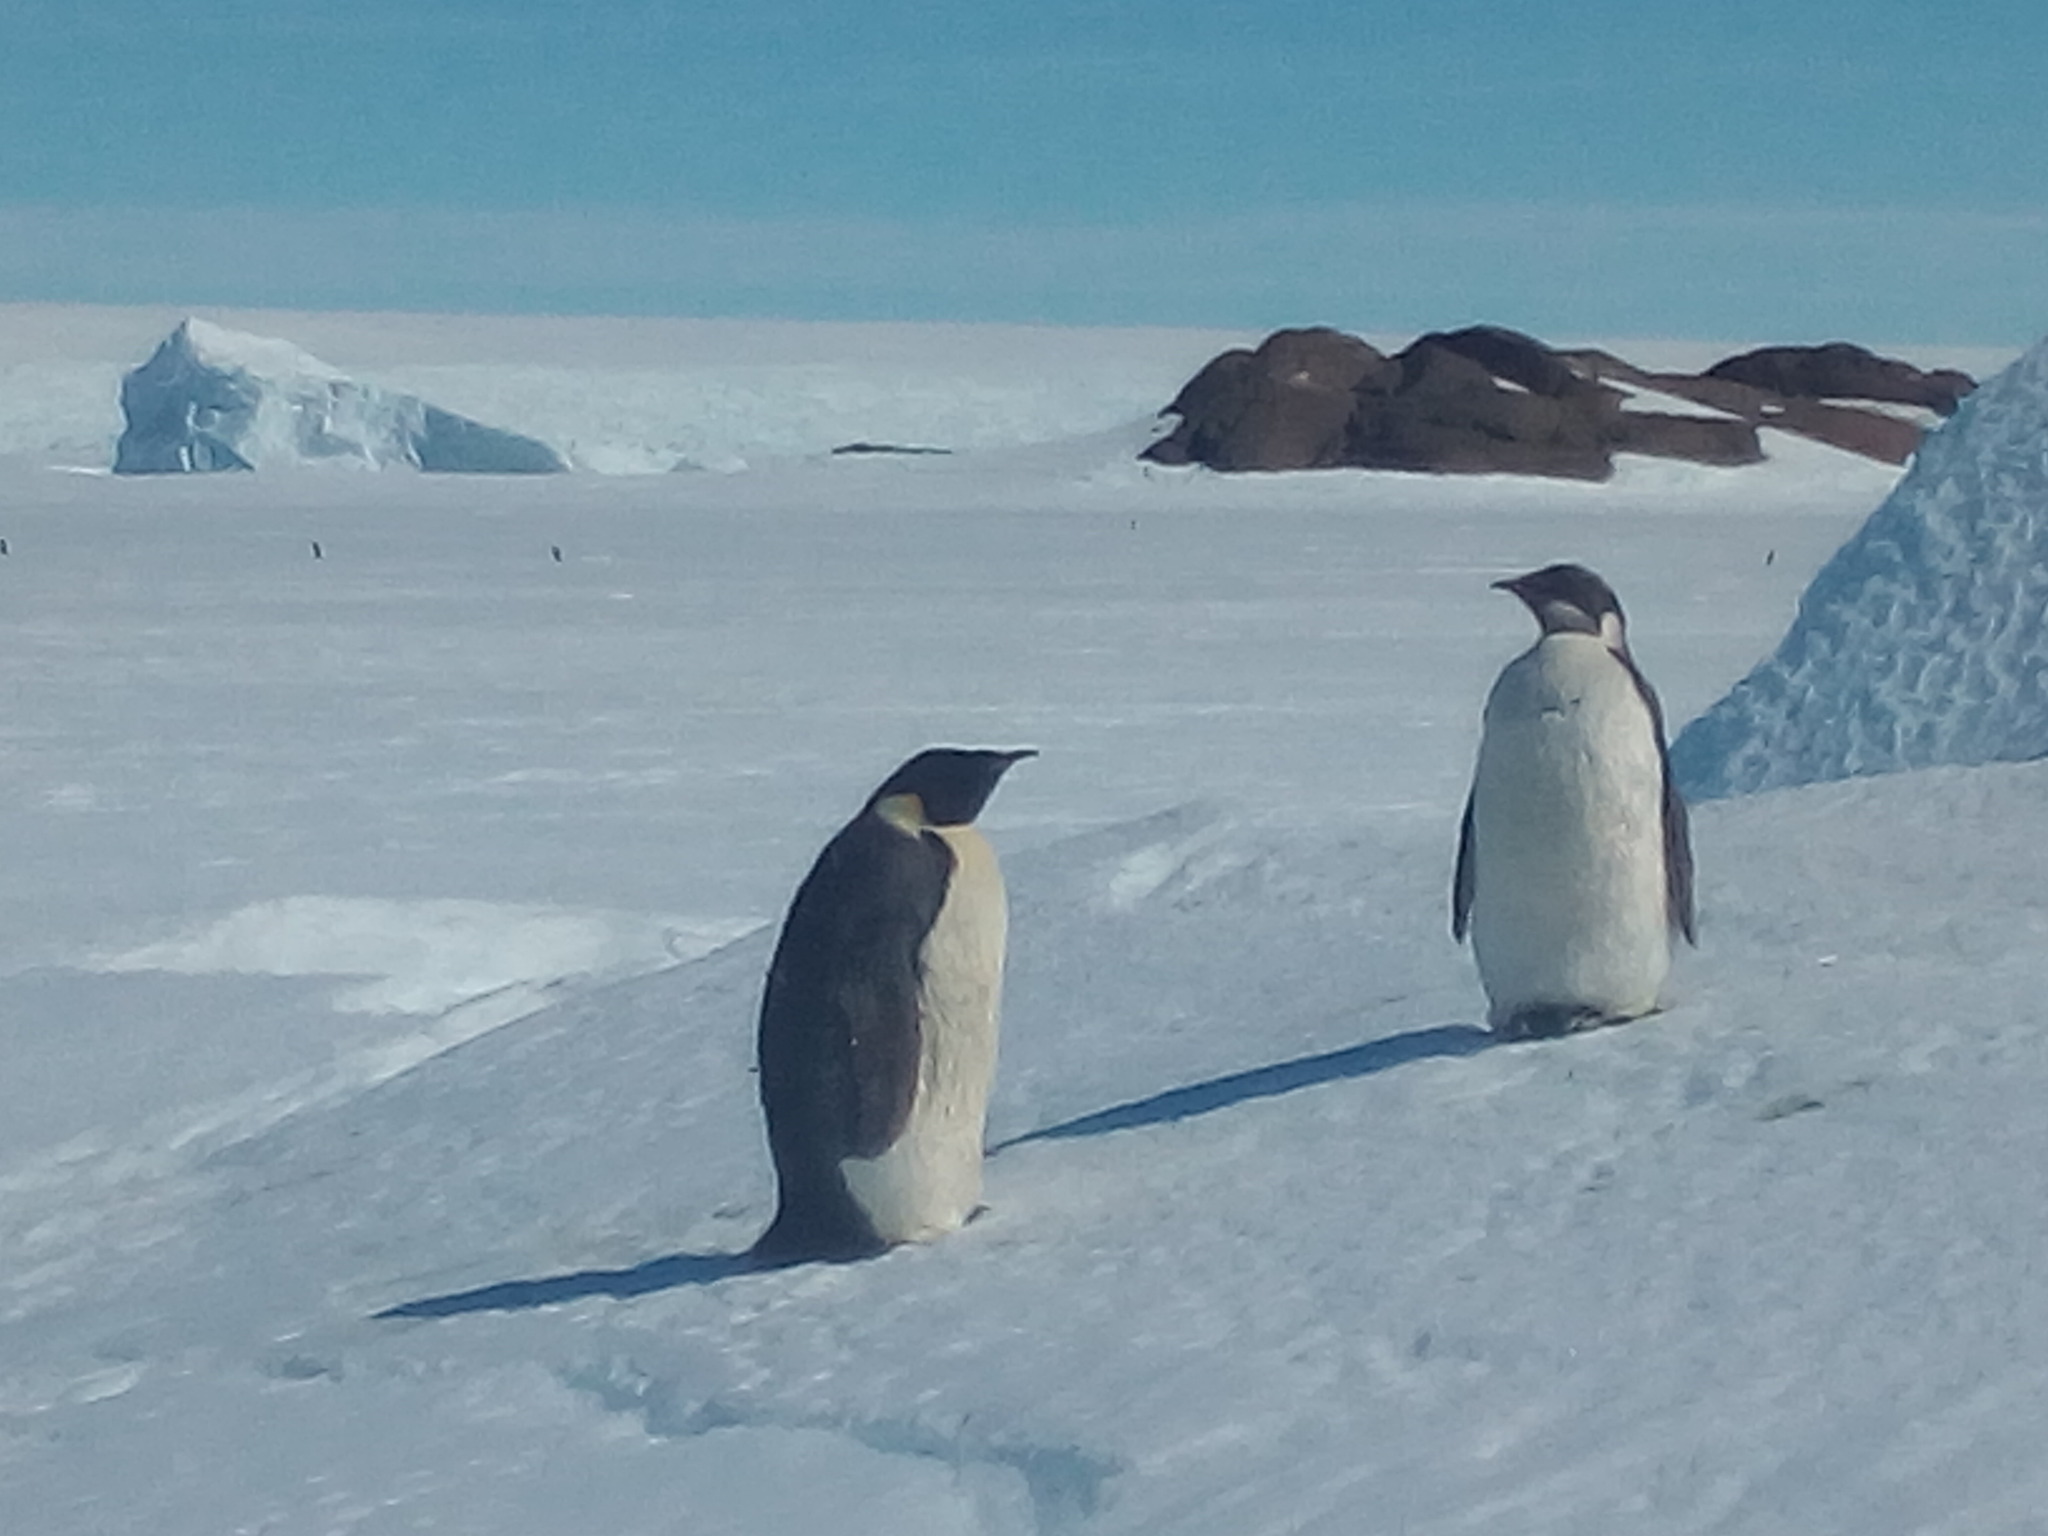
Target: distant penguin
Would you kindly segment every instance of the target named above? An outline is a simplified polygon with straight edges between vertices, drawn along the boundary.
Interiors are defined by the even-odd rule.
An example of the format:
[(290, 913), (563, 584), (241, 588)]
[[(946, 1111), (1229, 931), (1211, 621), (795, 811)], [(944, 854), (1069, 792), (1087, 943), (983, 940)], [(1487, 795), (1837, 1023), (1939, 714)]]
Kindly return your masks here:
[(760, 1091), (779, 1188), (778, 1213), (753, 1250), (766, 1262), (858, 1258), (902, 1242), (927, 1241), (960, 1227), (979, 1206), (986, 1106), (993, 1077), (1007, 924), (1005, 892), (992, 848), (972, 824), (1007, 769), (1036, 752), (938, 748), (924, 750), (897, 768), (825, 848), (793, 898), (769, 968), (758, 1027)]
[(1603, 579), (1580, 565), (1558, 564), (1492, 584), (1521, 598), (1541, 626), (1538, 642), (1504, 668), (1487, 699), (1476, 769), (1463, 818), (1454, 880), (1452, 930), (1461, 941), (1469, 930), (1494, 1032), (1507, 1039), (1551, 1036), (1654, 1012), (1669, 967), (1671, 930), (1696, 943), (1692, 858), (1686, 809), (1672, 779), (1660, 701), (1630, 655), (1621, 603)]

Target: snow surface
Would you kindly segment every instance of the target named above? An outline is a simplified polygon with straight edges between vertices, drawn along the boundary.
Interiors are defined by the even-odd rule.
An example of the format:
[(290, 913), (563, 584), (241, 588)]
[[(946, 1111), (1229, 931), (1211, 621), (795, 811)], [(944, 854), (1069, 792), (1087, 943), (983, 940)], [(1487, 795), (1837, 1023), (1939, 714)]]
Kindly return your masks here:
[[(1070, 438), (1116, 423), (1151, 420), (1205, 362), (1228, 347), (1256, 345), (1257, 333), (1141, 327), (1114, 332), (1114, 345), (1078, 343), (1075, 331), (1045, 326), (765, 322), (651, 318), (607, 319), (515, 318), (226, 310), (208, 316), (227, 328), (279, 339), (345, 366), (349, 378), (402, 392), (546, 442), (581, 470), (610, 474), (739, 469), (825, 453), (849, 441), (911, 442), (975, 451)], [(89, 468), (109, 465), (120, 430), (119, 382), (184, 315), (164, 308), (0, 305), (0, 458)], [(1695, 371), (1759, 343), (1629, 338), (1606, 345), (1643, 367)], [(2011, 360), (2012, 348), (1884, 347), (1928, 367), (1960, 367), (1982, 376)], [(1351, 327), (1379, 348), (1396, 352), (1414, 338)], [(1676, 400), (1653, 408), (1690, 414), (1705, 408)]]
[(1742, 419), (1734, 413), (1725, 411), (1679, 396), (1644, 388), (1623, 382), (1610, 380), (1606, 383), (1624, 394), (1622, 409), (1626, 412), (1696, 417), (1701, 419), (1728, 420)]
[[(1636, 654), (1680, 721), (1725, 691), (1782, 630), (1806, 582), (1894, 483), (1893, 470), (1774, 434), (1762, 468), (1627, 463), (1608, 485), (1335, 473), (1237, 479), (1135, 464), (1143, 423), (1108, 414), (1085, 435), (920, 460), (785, 460), (744, 474), (481, 482), (362, 476), (100, 479), (2, 466), (0, 839), (0, 1508), (37, 1536), (277, 1532), (997, 1534), (2028, 1532), (2048, 1505), (2048, 1356), (2045, 904), (2034, 849), (2048, 825), (2048, 766), (1953, 768), (1717, 801), (1698, 808), (1703, 947), (1680, 958), (1664, 1016), (1559, 1043), (1489, 1046), (1470, 958), (1447, 937), (1450, 857), (1485, 688), (1530, 628), (1487, 581), (1559, 557), (1589, 561), (1624, 595)], [(1036, 744), (985, 819), (1011, 877), (1013, 954), (985, 1216), (946, 1242), (851, 1266), (736, 1272), (772, 1194), (748, 1065), (771, 924), (823, 840), (909, 749), (943, 740)], [(1160, 337), (1072, 332), (1058, 340), (1075, 377), (1143, 368)], [(873, 396), (928, 343), (941, 373), (961, 335), (897, 329)], [(496, 322), (439, 320), (423, 331), (509, 352)]]
[(1902, 482), (1815, 578), (1781, 644), (1673, 744), (1674, 769), (1687, 793), (1699, 798), (1910, 768), (2048, 757), (2048, 339), (1964, 400), (1955, 418), (1927, 438)]
[[(282, 338), (346, 365), (349, 376), (384, 390), (407, 393), (550, 444), (579, 469), (609, 474), (662, 473), (677, 469), (735, 470), (781, 459), (822, 455), (849, 441), (918, 442), (958, 449), (982, 449), (1070, 437), (1120, 422), (1150, 419), (1213, 354), (1257, 339), (1229, 331), (1140, 329), (1118, 332), (1116, 346), (1086, 348), (1086, 367), (1076, 367), (1074, 334), (1057, 328), (1010, 325), (809, 324), (704, 320), (506, 318), (484, 324), (454, 316), (224, 311), (215, 317), (239, 332)], [(106, 466), (121, 428), (120, 380), (182, 316), (164, 310), (0, 305), (0, 455), (40, 464)]]

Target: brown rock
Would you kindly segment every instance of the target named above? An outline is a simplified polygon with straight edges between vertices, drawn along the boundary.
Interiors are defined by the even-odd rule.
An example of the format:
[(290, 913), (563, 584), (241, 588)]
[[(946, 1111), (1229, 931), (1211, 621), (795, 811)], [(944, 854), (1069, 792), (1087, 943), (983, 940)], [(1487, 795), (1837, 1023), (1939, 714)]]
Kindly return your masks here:
[(1450, 332), (1430, 333), (1418, 339), (1409, 350), (1427, 344), (1449, 350), (1480, 364), (1493, 377), (1510, 381), (1533, 393), (1559, 398), (1600, 390), (1598, 380), (1576, 367), (1570, 357), (1525, 334), (1504, 327), (1476, 326)]
[[(1704, 375), (1654, 373), (1595, 349), (1561, 352), (1507, 327), (1477, 326), (1424, 335), (1391, 360), (1358, 338), (1325, 327), (1276, 332), (1255, 349), (1227, 351), (1203, 367), (1166, 409), (1181, 420), (1142, 456), (1166, 464), (1201, 463), (1220, 470), (1282, 470), (1345, 466), (1439, 473), (1513, 473), (1602, 480), (1612, 473), (1612, 453), (1629, 452), (1717, 465), (1749, 464), (1765, 457), (1757, 429), (1768, 425), (1886, 462), (1904, 463), (1922, 440), (1918, 425), (1882, 411), (1833, 402), (1844, 397), (1952, 408), (1970, 382), (1964, 374), (1929, 374), (1850, 346), (1767, 349), (1721, 363)], [(1724, 413), (1720, 418), (1628, 411), (1617, 383), (1670, 394)], [(1786, 389), (1752, 381), (1776, 378)]]
[(1748, 421), (1733, 417), (1698, 417), (1666, 413), (1621, 411), (1611, 443), (1615, 451), (1721, 466), (1740, 466), (1761, 462), (1765, 456), (1756, 429)]
[(1361, 339), (1327, 328), (1278, 331), (1253, 351), (1234, 348), (1206, 364), (1166, 409), (1182, 418), (1174, 430), (1146, 450), (1143, 457), (1165, 464), (1201, 463), (1220, 470), (1243, 471), (1331, 467), (1342, 464), (1347, 425), (1354, 406), (1354, 389), (1382, 387), (1397, 371), (1385, 357)]
[(1613, 469), (1605, 441), (1606, 423), (1618, 411), (1618, 397), (1612, 391), (1579, 391), (1562, 397), (1502, 386), (1489, 368), (1434, 336), (1420, 338), (1400, 355), (1401, 377), (1398, 389), (1383, 398), (1361, 398), (1351, 428), (1346, 463), (1366, 467), (1446, 473), (1514, 473), (1603, 480)]
[(1764, 417), (1765, 423), (1884, 463), (1905, 464), (1917, 450), (1924, 435), (1917, 423), (1884, 413), (1804, 399), (1785, 400), (1781, 412)]
[(1818, 346), (1784, 346), (1763, 348), (1723, 360), (1707, 370), (1704, 377), (1725, 379), (1791, 398), (1865, 400), (1922, 406), (1945, 416), (1953, 414), (1962, 396), (1974, 390), (1976, 383), (1969, 375), (1952, 369), (1926, 372), (1900, 360), (1882, 357), (1854, 344), (1837, 341)]
[(1903, 464), (1914, 454), (1924, 434), (1918, 424), (1884, 412), (1787, 396), (1724, 376), (1656, 373), (1638, 369), (1606, 353), (1573, 353), (1575, 359), (1601, 377), (1617, 379), (1730, 413), (1755, 427), (1767, 426), (1799, 435), (1882, 462)]

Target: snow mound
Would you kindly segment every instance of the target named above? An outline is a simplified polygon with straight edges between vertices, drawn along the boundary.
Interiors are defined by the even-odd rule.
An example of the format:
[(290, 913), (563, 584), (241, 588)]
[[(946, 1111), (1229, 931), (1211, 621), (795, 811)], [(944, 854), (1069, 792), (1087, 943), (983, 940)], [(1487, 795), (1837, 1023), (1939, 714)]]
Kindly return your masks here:
[(1820, 570), (1802, 596), (1796, 621), (1774, 653), (1682, 732), (1672, 750), (1675, 771), (1688, 796), (1703, 798), (1928, 766), (2034, 759), (2048, 754), (2048, 339), (1964, 401), (1952, 422), (1927, 438), (1909, 472), (1860, 529)]
[(479, 423), (411, 396), (353, 380), (288, 342), (235, 331), (189, 317), (122, 383), (121, 398), (126, 427), (117, 444), (114, 471), (125, 474), (212, 472), (322, 462), (351, 462), (374, 467), (396, 464), (433, 472), (552, 473), (568, 468), (559, 453), (538, 440)]
[(510, 987), (574, 976), (634, 974), (700, 956), (755, 926), (749, 922), (713, 923), (626, 913), (461, 900), (402, 901), (305, 895), (251, 904), (197, 931), (106, 957), (97, 968), (116, 973), (153, 970), (187, 975), (356, 976), (377, 979), (335, 1000), (342, 1011), (432, 1013)]

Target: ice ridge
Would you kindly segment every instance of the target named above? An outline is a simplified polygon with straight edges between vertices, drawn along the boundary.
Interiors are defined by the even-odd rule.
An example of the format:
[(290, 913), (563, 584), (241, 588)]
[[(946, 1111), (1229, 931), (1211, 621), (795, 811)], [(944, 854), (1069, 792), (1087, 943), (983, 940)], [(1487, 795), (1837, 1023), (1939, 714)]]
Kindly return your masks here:
[(1963, 401), (1955, 417), (1925, 440), (1908, 473), (1853, 537), (1821, 569), (1802, 596), (1795, 621), (1775, 652), (1681, 733), (1671, 749), (1674, 771), (1688, 796), (1705, 799), (1799, 784), (1940, 765), (2035, 759), (2048, 754), (2048, 338)]

